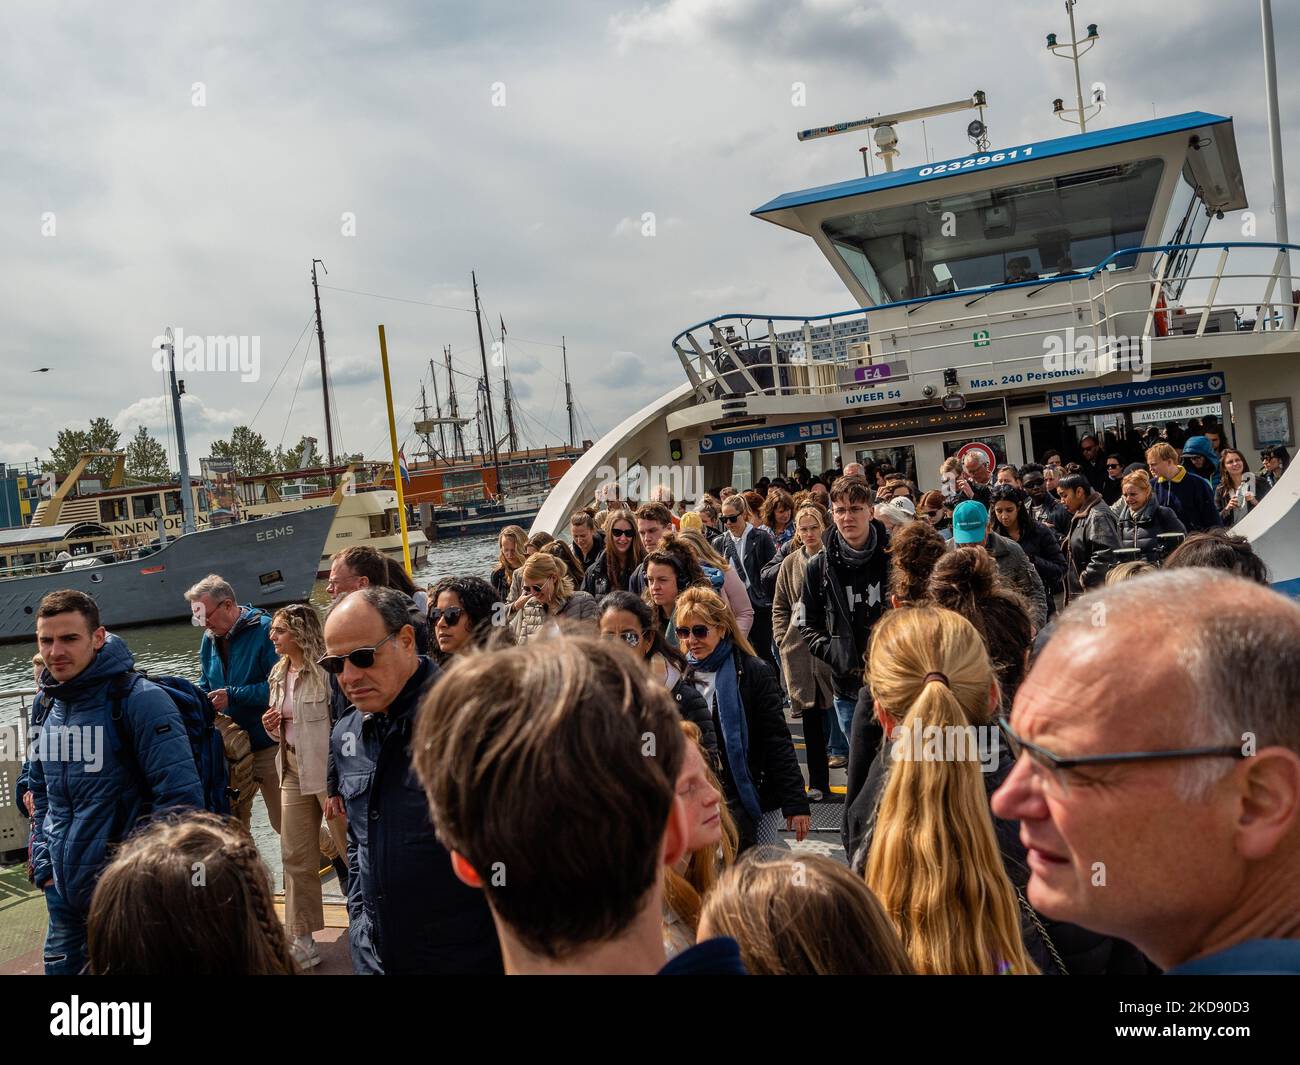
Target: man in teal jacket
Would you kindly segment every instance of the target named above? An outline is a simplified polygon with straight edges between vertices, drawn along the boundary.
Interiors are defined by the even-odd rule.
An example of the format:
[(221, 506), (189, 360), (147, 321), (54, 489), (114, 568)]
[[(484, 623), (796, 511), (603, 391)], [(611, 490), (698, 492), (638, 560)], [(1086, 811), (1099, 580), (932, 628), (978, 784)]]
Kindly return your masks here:
[[(209, 697), (216, 711), (226, 714), (248, 733), (253, 754), (255, 790), (261, 792), (272, 828), (280, 831), (280, 789), (275, 763), (277, 746), (260, 723), (269, 701), (268, 676), (278, 657), (269, 636), (271, 618), (259, 609), (237, 604), (233, 587), (215, 573), (204, 578), (184, 594), (193, 612), (193, 623), (205, 629), (200, 649), (201, 675), (198, 685)], [(251, 802), (240, 804), (239, 812), (246, 825), (251, 817)]]

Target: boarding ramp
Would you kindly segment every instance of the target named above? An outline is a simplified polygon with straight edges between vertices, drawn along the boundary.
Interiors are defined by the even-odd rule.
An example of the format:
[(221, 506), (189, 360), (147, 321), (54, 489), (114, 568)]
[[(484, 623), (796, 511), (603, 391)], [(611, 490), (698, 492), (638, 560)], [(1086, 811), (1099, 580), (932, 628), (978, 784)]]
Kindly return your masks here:
[(619, 483), (621, 498), (627, 498), (626, 473), (652, 465), (669, 464), (668, 441), (665, 420), (668, 413), (694, 402), (693, 388), (684, 383), (642, 408), (603, 436), (574, 463), (552, 489), (531, 527), (530, 533), (545, 532), (555, 536), (568, 532), (570, 515), (595, 501), (597, 487), (603, 484)]

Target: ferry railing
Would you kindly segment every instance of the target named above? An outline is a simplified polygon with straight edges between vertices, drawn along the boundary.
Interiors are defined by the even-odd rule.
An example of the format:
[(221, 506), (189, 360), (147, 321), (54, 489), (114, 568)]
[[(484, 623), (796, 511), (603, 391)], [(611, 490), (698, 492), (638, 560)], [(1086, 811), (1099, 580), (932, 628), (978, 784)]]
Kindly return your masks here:
[[(1296, 330), (1297, 293), (1288, 290), (1287, 251), (1300, 251), (1300, 246), (1257, 241), (1145, 246), (1118, 250), (1090, 271), (965, 290), (818, 315), (722, 314), (681, 331), (671, 343), (700, 402), (750, 395), (815, 395), (874, 387), (950, 370), (969, 377), (999, 369), (1009, 385), (1024, 383), (1027, 375), (1014, 373), (1017, 365), (1030, 364), (1028, 380), (1049, 379), (1053, 374), (1032, 371), (1046, 364), (1045, 353), (1067, 330), (1091, 337), (1097, 375), (1121, 369), (1141, 371), (1155, 351), (1152, 346), (1217, 332)], [(1230, 269), (1230, 256), (1240, 252), (1272, 253), (1271, 267), (1257, 269)], [(1202, 250), (1220, 251), (1215, 267), (1209, 272), (1193, 272)], [(1120, 265), (1143, 255), (1151, 257), (1148, 271)], [(1023, 289), (1027, 304), (1014, 305), (1000, 295)], [(1199, 311), (1195, 331), (1186, 331), (1183, 315)], [(1180, 292), (1178, 307), (1167, 307), (1166, 292)], [(1032, 314), (1033, 328), (1015, 326)], [(935, 307), (951, 312), (941, 317), (928, 313)]]
[[(29, 740), (28, 733), (30, 700), (38, 693), (36, 688), (18, 688), (12, 689), (0, 690), (0, 750), (0, 754), (16, 761), (25, 757)], [(14, 710), (18, 711), (16, 723), (8, 720), (10, 713)], [(15, 700), (19, 705), (13, 707)]]

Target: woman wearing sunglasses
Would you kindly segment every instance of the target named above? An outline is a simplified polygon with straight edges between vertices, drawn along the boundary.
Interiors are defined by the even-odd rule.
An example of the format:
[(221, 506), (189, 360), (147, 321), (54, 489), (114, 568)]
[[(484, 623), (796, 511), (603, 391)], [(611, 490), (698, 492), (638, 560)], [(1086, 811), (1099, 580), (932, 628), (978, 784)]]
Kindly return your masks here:
[(632, 573), (636, 571), (644, 556), (644, 550), (637, 532), (636, 518), (626, 509), (619, 509), (612, 512), (605, 526), (606, 537), (605, 546), (586, 570), (582, 583), (582, 590), (599, 600), (612, 591), (627, 590)]
[(521, 569), (523, 594), (527, 598), (511, 623), (516, 644), (525, 644), (531, 639), (560, 633), (566, 628), (592, 629), (599, 613), (595, 598), (584, 591), (575, 590), (567, 568), (557, 557), (540, 551), (529, 556)]
[(681, 651), (669, 644), (654, 624), (650, 606), (632, 592), (614, 591), (600, 602), (599, 629), (602, 639), (620, 641), (643, 660), (654, 676), (663, 682), (673, 696), (683, 720), (693, 722), (701, 732), (701, 741), (713, 762), (717, 761), (717, 743), (714, 725), (703, 698), (690, 681), (688, 664)]
[(741, 851), (758, 843), (763, 813), (780, 808), (788, 827), (801, 842), (812, 824), (804, 780), (782, 709), (782, 697), (772, 668), (756, 656), (750, 643), (739, 630), (733, 612), (712, 589), (693, 587), (681, 592), (676, 605), (675, 622), (680, 643), (687, 651), (687, 663), (693, 667), (692, 682), (704, 697), (718, 733), (722, 777), (728, 805), (740, 831)]
[[(325, 810), (327, 766), (331, 722), (328, 678), (316, 661), (325, 654), (322, 626), (315, 608), (308, 604), (293, 604), (275, 612), (268, 634), (279, 656), (269, 675), (269, 707), (262, 717), (263, 727), (279, 745), (276, 761), (281, 793), (281, 825), (280, 842), (285, 882), (285, 922), (295, 960), (303, 969), (315, 966), (321, 959), (312, 934), (324, 928), (323, 899), (318, 866), (322, 818)], [(342, 815), (325, 820), (337, 852), (347, 861), (347, 821)]]
[(442, 663), (454, 655), (476, 648), (487, 646), (501, 639), (510, 640), (509, 631), (504, 624), (505, 616), (504, 603), (490, 584), (478, 577), (447, 577), (439, 580), (431, 590), (430, 596), (433, 604), (428, 613), (429, 628), (437, 648), (436, 658)]

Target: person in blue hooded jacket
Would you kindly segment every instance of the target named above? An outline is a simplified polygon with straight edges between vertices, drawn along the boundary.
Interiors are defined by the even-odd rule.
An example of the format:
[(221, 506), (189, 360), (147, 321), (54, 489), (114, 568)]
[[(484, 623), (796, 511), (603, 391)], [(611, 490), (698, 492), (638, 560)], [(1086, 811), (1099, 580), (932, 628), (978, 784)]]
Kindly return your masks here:
[(1212, 489), (1217, 489), (1219, 481), (1219, 473), (1220, 459), (1209, 439), (1201, 434), (1190, 438), (1184, 444), (1180, 458), (1187, 471), (1199, 476), (1210, 483)]
[[(45, 893), (49, 919), (43, 959), (47, 975), (75, 975), (85, 967), (87, 948), (86, 920), (94, 887), (109, 858), (109, 850), (144, 819), (165, 811), (203, 808), (203, 792), (186, 728), (170, 696), (142, 677), (129, 678), (135, 660), (124, 642), (101, 627), (98, 606), (92, 598), (77, 590), (62, 590), (44, 596), (36, 613), (37, 639), (46, 667), (40, 682), (48, 711), (31, 735), (29, 781), (34, 813), (31, 855), (34, 883)], [(120, 707), (124, 729), (112, 721), (116, 702)], [(119, 737), (124, 733), (133, 747), (127, 751)]]
[[(278, 834), (280, 830), (280, 795), (278, 774), (275, 764), (278, 745), (266, 732), (261, 720), (269, 704), (269, 676), (279, 657), (269, 636), (271, 617), (261, 610), (238, 604), (232, 586), (221, 577), (212, 573), (184, 593), (193, 613), (193, 623), (205, 627), (200, 649), (201, 676), (197, 686), (207, 694), (216, 710), (227, 715), (248, 733), (253, 756), (254, 791), (262, 794), (270, 823)], [(252, 794), (244, 801), (242, 797), (235, 811), (246, 828), (251, 823)]]

